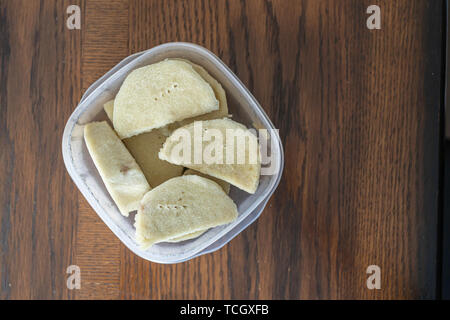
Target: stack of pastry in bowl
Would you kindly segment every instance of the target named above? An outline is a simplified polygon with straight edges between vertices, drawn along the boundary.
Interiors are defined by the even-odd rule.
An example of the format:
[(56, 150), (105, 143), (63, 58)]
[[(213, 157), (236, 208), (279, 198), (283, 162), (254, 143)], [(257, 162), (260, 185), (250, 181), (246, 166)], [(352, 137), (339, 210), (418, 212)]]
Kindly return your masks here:
[[(167, 59), (135, 70), (127, 76), (114, 99), (103, 105), (110, 121), (93, 122), (85, 125), (84, 136), (87, 147), (97, 169), (107, 189), (122, 215), (128, 216), (130, 212), (137, 210), (135, 217), (136, 240), (144, 249), (158, 242), (177, 242), (196, 238), (211, 228), (231, 222), (237, 218), (237, 207), (229, 195), (231, 185), (252, 194), (258, 188), (260, 172), (260, 157), (257, 137), (242, 124), (230, 119), (225, 90), (203, 67), (182, 59)], [(203, 153), (207, 149), (215, 160), (222, 156), (223, 161), (210, 161), (203, 159)], [(231, 159), (224, 159), (228, 152), (232, 154)], [(233, 139), (225, 139), (231, 131)], [(198, 160), (199, 149), (202, 154)]]

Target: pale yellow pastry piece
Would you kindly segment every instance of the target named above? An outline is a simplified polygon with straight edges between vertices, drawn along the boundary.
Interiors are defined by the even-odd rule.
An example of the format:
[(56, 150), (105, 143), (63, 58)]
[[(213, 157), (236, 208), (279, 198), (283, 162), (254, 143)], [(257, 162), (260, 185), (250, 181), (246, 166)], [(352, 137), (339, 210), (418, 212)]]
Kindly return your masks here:
[(123, 140), (123, 141), (130, 152), (137, 161), (149, 183), (153, 188), (174, 177), (181, 176), (184, 170), (183, 166), (176, 165), (160, 159), (159, 160), (158, 153), (167, 138), (160, 129), (155, 129), (150, 132), (131, 137)]
[(237, 218), (237, 207), (233, 201), (222, 189), (217, 183), (205, 178), (193, 175), (189, 175), (173, 178), (160, 185), (149, 192), (142, 199), (139, 210), (135, 217), (136, 237), (137, 242), (145, 249), (155, 243), (162, 242), (192, 233), (232, 222)]
[(138, 209), (140, 200), (151, 189), (144, 175), (135, 160), (120, 139), (106, 121), (94, 122), (86, 124), (84, 128), (84, 137), (87, 148), (100, 175), (109, 193), (119, 209), (122, 215), (127, 216), (130, 212)]
[(186, 235), (178, 237), (172, 239), (166, 240), (166, 242), (175, 243), (188, 240), (193, 239), (198, 237), (207, 231), (209, 229), (204, 229), (206, 230), (202, 230), (195, 232), (186, 234)]
[[(254, 193), (259, 185), (260, 170), (261, 166), (258, 141), (256, 136), (243, 125), (227, 118), (222, 119), (210, 120), (193, 123), (175, 130), (167, 139), (159, 153), (160, 159), (165, 160), (171, 163), (184, 166), (225, 181), (249, 193)], [(206, 154), (205, 150), (218, 150), (213, 154), (221, 154), (222, 163), (209, 163), (205, 161), (199, 161), (195, 159), (196, 145), (200, 147), (200, 155)], [(223, 140), (207, 138), (207, 134), (212, 135), (214, 132), (219, 132)], [(195, 126), (201, 124), (201, 130), (199, 134), (194, 134), (194, 130)], [(236, 138), (227, 140), (227, 132), (238, 137)], [(184, 154), (184, 149), (188, 150), (190, 157)], [(231, 159), (227, 158), (227, 153), (231, 153)], [(242, 153), (243, 157), (238, 157), (238, 153)], [(231, 147), (226, 145), (231, 142)]]
[[(218, 119), (223, 118), (229, 116), (228, 111), (228, 107), (226, 95), (225, 91), (219, 82), (210, 75), (203, 67), (184, 59), (175, 59), (191, 64), (195, 71), (207, 82), (208, 82), (213, 90), (216, 97), (219, 102), (219, 109), (196, 117), (190, 118), (180, 121), (175, 122), (159, 129), (163, 135), (168, 136), (176, 129), (180, 127), (188, 124), (195, 121)], [(104, 104), (104, 109), (108, 116), (111, 122), (113, 121), (114, 100), (111, 100)]]
[(225, 91), (220, 83), (207, 72), (202, 66), (198, 65), (186, 60), (186, 62), (190, 63), (193, 67), (195, 71), (199, 73), (205, 81), (209, 83), (213, 90), (215, 95), (219, 102), (219, 110), (208, 113), (197, 117), (190, 120), (208, 120), (222, 118), (228, 116), (228, 106)]
[[(228, 106), (225, 91), (219, 82), (215, 79), (202, 67), (187, 60), (179, 59), (191, 64), (195, 71), (198, 72), (203, 79), (210, 84), (219, 102), (219, 110), (214, 111), (192, 118), (173, 123), (165, 127), (160, 129), (165, 136), (169, 136), (171, 132), (177, 128), (195, 121), (203, 120), (218, 119), (228, 116)], [(224, 181), (191, 169), (184, 171), (184, 175), (192, 174), (199, 175), (212, 180), (219, 184), (228, 195), (230, 188), (230, 184)], [(183, 236), (168, 240), (166, 242), (180, 242), (196, 238), (203, 234), (208, 229), (187, 234)]]
[[(184, 171), (183, 175), (197, 175), (211, 180), (219, 184), (226, 194), (229, 194), (230, 188), (230, 184), (227, 182), (208, 175), (192, 169), (188, 169)], [(206, 229), (207, 230), (203, 230), (196, 232), (190, 233), (183, 236), (168, 240), (166, 241), (169, 242), (178, 242), (196, 238), (208, 230)]]
[[(122, 140), (142, 170), (151, 187), (155, 187), (164, 182), (174, 177), (182, 175), (184, 168), (159, 159), (158, 153), (168, 135), (166, 127), (159, 129), (155, 129), (147, 133), (142, 134), (125, 139)], [(104, 109), (111, 121), (114, 107), (114, 100), (113, 100), (104, 105)]]
[(202, 115), (191, 118), (186, 119), (169, 125), (168, 127), (171, 131), (195, 121), (209, 120), (216, 119), (220, 119), (228, 116), (228, 106), (225, 91), (220, 83), (215, 79), (201, 66), (184, 59), (177, 59), (185, 62), (191, 64), (194, 69), (205, 81), (209, 83), (213, 90), (216, 97), (219, 102), (219, 109)]
[(190, 64), (183, 61), (167, 59), (163, 61), (133, 70), (125, 79), (115, 99), (113, 120), (114, 128), (122, 139), (150, 131), (156, 128), (160, 128), (174, 122), (211, 112), (219, 109), (219, 103), (211, 87), (193, 68)]
[(227, 182), (217, 178), (211, 176), (192, 169), (188, 169), (184, 171), (183, 175), (196, 175), (212, 180), (221, 186), (223, 190), (224, 190), (226, 194), (229, 194), (230, 188), (230, 184)]
[(113, 122), (113, 115), (114, 103), (114, 99), (109, 101), (104, 104), (104, 110), (106, 113), (110, 121)]

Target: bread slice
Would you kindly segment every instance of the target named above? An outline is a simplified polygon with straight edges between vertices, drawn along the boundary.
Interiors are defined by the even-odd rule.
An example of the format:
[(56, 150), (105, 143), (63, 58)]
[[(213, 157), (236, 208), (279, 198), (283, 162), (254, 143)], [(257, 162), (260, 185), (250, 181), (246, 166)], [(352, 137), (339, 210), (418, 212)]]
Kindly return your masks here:
[[(260, 168), (261, 166), (260, 161), (259, 148), (257, 137), (252, 133), (243, 125), (232, 120), (226, 118), (222, 119), (202, 121), (193, 123), (175, 130), (167, 139), (159, 153), (160, 159), (165, 160), (171, 163), (184, 166), (225, 181), (249, 193), (254, 193), (259, 185)], [(201, 146), (200, 154), (205, 154), (205, 150), (221, 150), (223, 157), (222, 163), (208, 163), (204, 161), (198, 163), (195, 158), (195, 145)], [(222, 141), (215, 141), (215, 139), (206, 140), (208, 131), (211, 133), (215, 131), (221, 133)], [(231, 146), (227, 146), (227, 132), (237, 135), (238, 138), (234, 139), (230, 138)], [(190, 156), (179, 157), (180, 150), (188, 149), (190, 146)], [(234, 150), (234, 155), (229, 163), (227, 163), (227, 150), (233, 155)], [(195, 127), (201, 127), (200, 133), (196, 136), (194, 135)], [(186, 135), (183, 133), (188, 133), (190, 141), (184, 141), (188, 138), (179, 138)], [(244, 157), (239, 160), (238, 153), (242, 153)]]
[(106, 121), (101, 122), (94, 122), (86, 124), (84, 128), (84, 137), (87, 148), (100, 175), (106, 187), (112, 198), (118, 207), (122, 215), (127, 216), (130, 212), (138, 209), (140, 200), (151, 189), (144, 175), (136, 162), (120, 139)]
[(165, 241), (217, 226), (229, 223), (236, 219), (238, 214), (236, 205), (231, 198), (227, 196), (218, 184), (208, 179), (193, 175), (188, 175), (174, 178), (169, 180), (147, 193), (143, 198), (137, 214), (135, 218), (136, 236), (137, 242), (145, 249), (155, 243)]
[(211, 87), (193, 68), (190, 64), (183, 61), (166, 59), (160, 62), (134, 70), (127, 76), (116, 97), (114, 104), (114, 112), (113, 123), (116, 131), (122, 139), (150, 131), (155, 128), (159, 128), (171, 123), (203, 114), (219, 109), (219, 103)]

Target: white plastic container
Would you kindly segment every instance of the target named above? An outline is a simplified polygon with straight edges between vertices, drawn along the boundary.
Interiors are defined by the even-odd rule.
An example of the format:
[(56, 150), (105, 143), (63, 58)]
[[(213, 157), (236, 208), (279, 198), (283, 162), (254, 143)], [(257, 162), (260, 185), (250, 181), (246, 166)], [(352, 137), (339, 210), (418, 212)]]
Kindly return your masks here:
[(116, 236), (133, 252), (144, 259), (160, 263), (175, 263), (188, 260), (200, 255), (218, 250), (258, 218), (280, 181), (284, 160), (282, 145), (278, 135), (273, 136), (268, 142), (272, 160), (271, 166), (276, 168), (273, 175), (261, 175), (259, 186), (255, 194), (249, 194), (234, 187), (231, 188), (230, 195), (237, 205), (239, 214), (237, 220), (227, 225), (210, 229), (198, 238), (177, 243), (158, 243), (143, 251), (135, 241), (134, 214), (127, 218), (122, 216), (107, 191), (90, 157), (83, 139), (83, 125), (95, 120), (106, 120), (103, 104), (114, 98), (126, 76), (134, 69), (160, 61), (167, 58), (184, 58), (202, 66), (216, 79), (221, 83), (226, 92), (229, 105), (229, 112), (233, 115), (233, 119), (244, 124), (250, 128), (257, 126), (259, 128), (274, 129), (274, 126), (256, 100), (227, 66), (207, 49), (194, 44), (177, 42), (164, 44), (127, 57), (97, 81), (87, 90), (79, 104), (67, 122), (62, 139), (62, 149), (65, 165), (74, 182), (95, 211)]

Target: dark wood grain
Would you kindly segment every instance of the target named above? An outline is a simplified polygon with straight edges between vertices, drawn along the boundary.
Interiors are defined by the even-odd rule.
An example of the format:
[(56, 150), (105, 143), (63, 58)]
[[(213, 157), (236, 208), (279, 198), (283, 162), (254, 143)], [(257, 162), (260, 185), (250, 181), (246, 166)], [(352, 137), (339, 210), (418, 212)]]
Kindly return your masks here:
[[(83, 285), (81, 290), (77, 290), (74, 296), (78, 299), (100, 298), (107, 299), (119, 299), (120, 269), (120, 240), (114, 236), (108, 228), (91, 208), (83, 197), (79, 197), (79, 219), (76, 240), (76, 256), (75, 261), (83, 273)], [(91, 84), (128, 55), (128, 1), (116, 0), (103, 0), (99, 1), (87, 1), (85, 6), (84, 21), (83, 55), (82, 62), (83, 77), (82, 82), (83, 90), (87, 89)]]
[(450, 141), (446, 141), (444, 147), (444, 154), (445, 158), (444, 167), (445, 167), (443, 177), (443, 190), (442, 194), (443, 204), (443, 213), (441, 230), (442, 234), (442, 263), (439, 271), (442, 275), (441, 288), (442, 295), (441, 298), (445, 300), (450, 300), (450, 233), (447, 231), (450, 230)]
[[(83, 21), (81, 31), (69, 31), (64, 27), (67, 1), (15, 1), (1, 1), (0, 138), (1, 147), (0, 188), (0, 256), (1, 298), (202, 299), (339, 299), (409, 299), (438, 297), (439, 161), (442, 73), (442, 1), (376, 1), (382, 11), (382, 30), (367, 30), (365, 8), (374, 3), (365, 0), (325, 1), (312, 0), (192, 1), (82, 1)], [(128, 55), (170, 41), (185, 41), (197, 43), (213, 51), (232, 69), (256, 97), (280, 132), (285, 151), (285, 170), (280, 186), (257, 221), (218, 252), (176, 265), (161, 265), (142, 260), (121, 244), (100, 220), (78, 192), (65, 171), (60, 154), (60, 140), (65, 122), (84, 91), (96, 79)], [(80, 265), (82, 272), (82, 289), (71, 293), (65, 286), (65, 267), (70, 264)], [(373, 264), (380, 266), (382, 274), (381, 290), (368, 290), (366, 268)]]
[(0, 72), (0, 149), (0, 206), (1, 232), (0, 255), (1, 299), (69, 298), (70, 294), (66, 287), (66, 269), (72, 262), (78, 213), (78, 192), (67, 173), (62, 160), (61, 139), (65, 123), (81, 96), (81, 31), (68, 31), (65, 25), (65, 10), (69, 4), (80, 4), (80, 1), (1, 1), (0, 6), (1, 67)]

